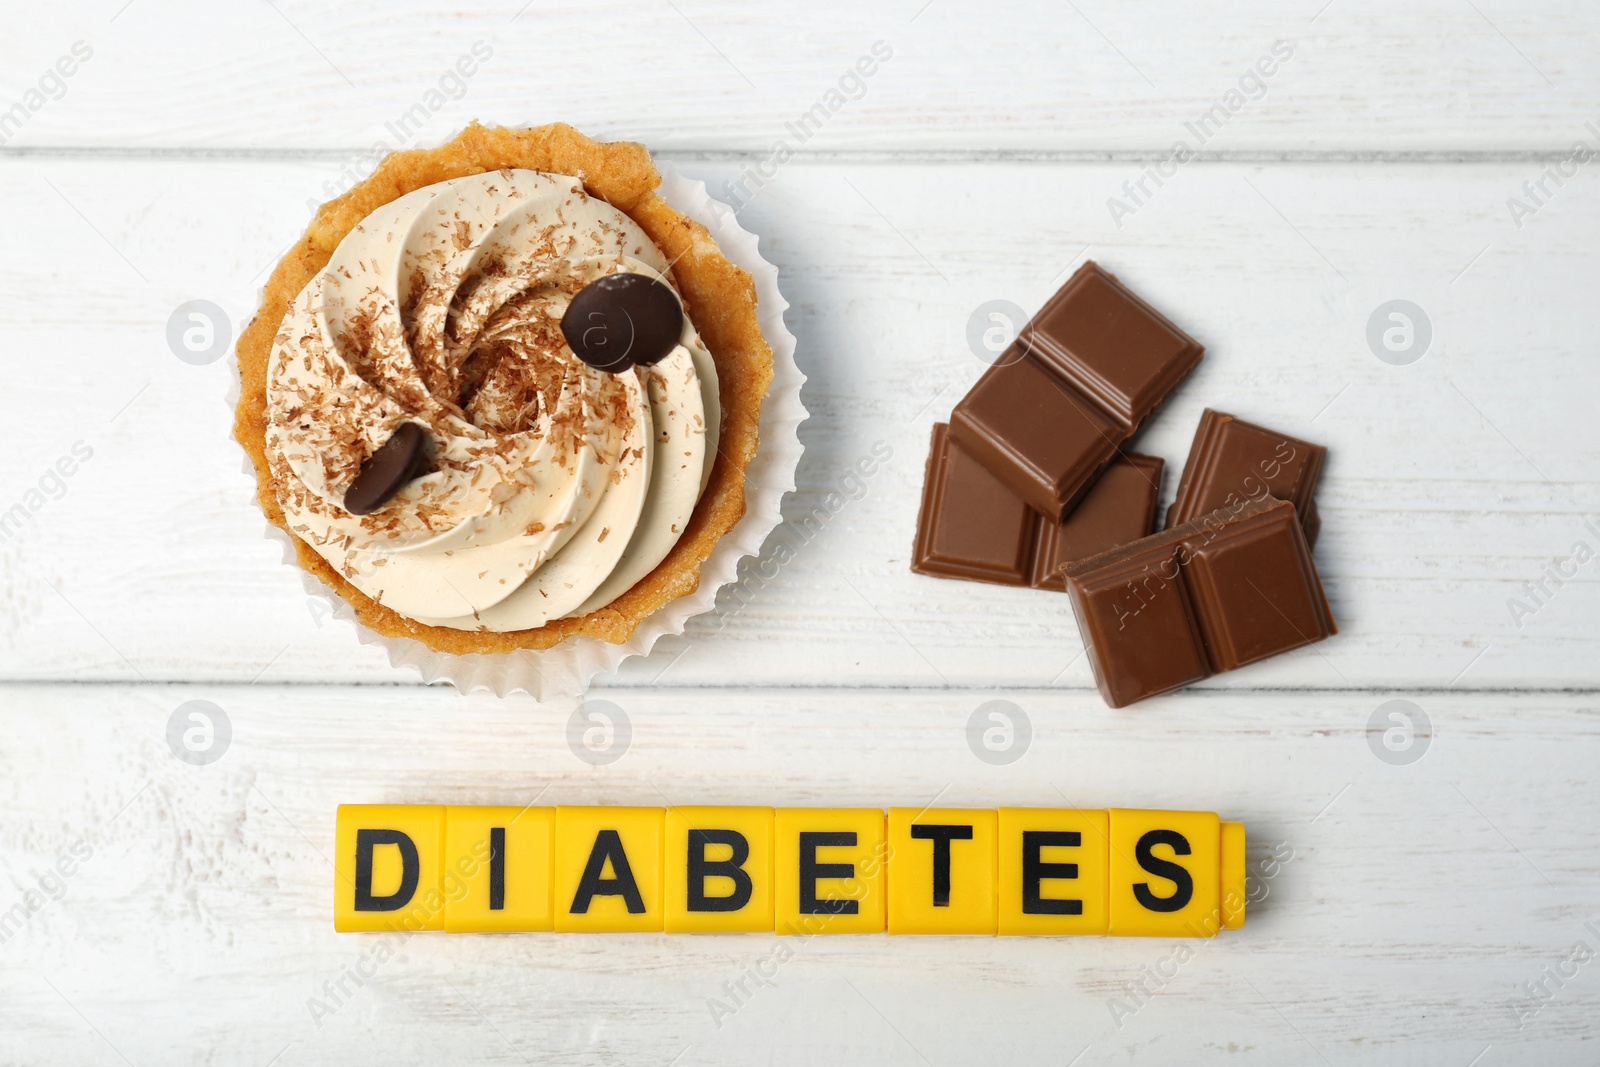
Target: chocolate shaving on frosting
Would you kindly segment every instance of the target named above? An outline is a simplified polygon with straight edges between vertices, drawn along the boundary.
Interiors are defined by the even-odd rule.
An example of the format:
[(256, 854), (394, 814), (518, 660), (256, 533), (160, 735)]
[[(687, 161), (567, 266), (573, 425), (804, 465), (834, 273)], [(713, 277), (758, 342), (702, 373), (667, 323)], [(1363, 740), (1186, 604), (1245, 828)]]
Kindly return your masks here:
[[(680, 419), (716, 421), (715, 368), (686, 317), (681, 344), (658, 366), (609, 375), (575, 357), (561, 332), (561, 318), (576, 293), (604, 275), (636, 272), (671, 286), (669, 263), (626, 215), (586, 194), (578, 179), (529, 171), (503, 171), (457, 179), (414, 191), (375, 211), (341, 243), (326, 268), (305, 287), (277, 335), (269, 366), (267, 451), (275, 490), (296, 531), (364, 591), (416, 619), (465, 628), (523, 629), (580, 606), (669, 549), (710, 468), (704, 446), (690, 481), (651, 455), (655, 440)], [(423, 427), (430, 444), (413, 478), (367, 514), (353, 516), (342, 504), (363, 463), (406, 422)]]

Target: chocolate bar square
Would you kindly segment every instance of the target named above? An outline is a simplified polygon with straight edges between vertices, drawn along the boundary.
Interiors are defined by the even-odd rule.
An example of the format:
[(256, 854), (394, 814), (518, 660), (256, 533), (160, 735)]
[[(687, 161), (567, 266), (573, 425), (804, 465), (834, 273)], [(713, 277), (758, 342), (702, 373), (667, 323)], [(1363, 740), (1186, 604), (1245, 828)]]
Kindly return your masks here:
[(1203, 348), (1092, 260), (1081, 267), (1021, 331), (1019, 341), (1054, 365), (1060, 375), (1088, 394), (1125, 426), (1140, 423), (1200, 358)]
[(1122, 446), (1200, 359), (1204, 349), (1092, 261), (1082, 266), (1020, 333), (1018, 339), (953, 410), (950, 435), (1034, 508), (1060, 523)]
[(1102, 410), (1040, 363), (1014, 347), (983, 375), (952, 413), (951, 437), (1035, 509), (1059, 523), (1114, 456), (1125, 434)]
[(1054, 523), (1025, 504), (950, 438), (946, 424), (934, 425), (912, 560), (912, 571), (925, 575), (1058, 590), (1064, 589), (1063, 564), (1147, 535), (1154, 527), (1163, 460), (1132, 453), (1113, 462), (1064, 525)]
[(1168, 530), (1066, 567), (1068, 591), (1101, 693), (1114, 708), (1329, 637), (1337, 630), (1293, 504), (1268, 498), (1246, 502), (1241, 509), (1221, 509)]
[(1055, 523), (1040, 513), (1034, 543), (1032, 585), (1036, 588), (1066, 590), (1063, 568), (1070, 563), (1147, 536), (1155, 529), (1164, 461), (1159, 457), (1127, 452), (1109, 465), (1062, 524)]
[(1295, 504), (1308, 542), (1314, 544), (1321, 522), (1313, 498), (1326, 457), (1326, 448), (1208, 408), (1203, 413), (1172, 504), (1167, 511), (1166, 527), (1170, 528), (1222, 507), (1239, 507), (1244, 501), (1268, 496)]
[(1212, 673), (1192, 606), (1179, 576), (1178, 543), (1167, 543), (1116, 559), (1070, 581), (1068, 589), (1079, 628), (1089, 650), (1091, 666), (1102, 696), (1114, 708), (1204, 679)]
[(1316, 640), (1332, 632), (1332, 618), (1305, 539), (1290, 527), (1294, 516), (1286, 509), (1269, 509), (1224, 526), (1214, 538), (1196, 537), (1189, 540), (1191, 557), (1184, 574), (1215, 671), (1229, 671)]
[(952, 446), (945, 424), (934, 425), (911, 569), (920, 574), (1014, 585), (1028, 584), (1035, 517), (1022, 500), (962, 449)]

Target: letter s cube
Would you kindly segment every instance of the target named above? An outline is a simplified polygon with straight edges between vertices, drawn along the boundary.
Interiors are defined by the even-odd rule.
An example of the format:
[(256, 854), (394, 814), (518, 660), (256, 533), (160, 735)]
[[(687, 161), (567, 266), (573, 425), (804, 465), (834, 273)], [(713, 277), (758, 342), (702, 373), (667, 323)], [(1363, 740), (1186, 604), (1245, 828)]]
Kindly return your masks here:
[(1126, 809), (1110, 809), (1109, 882), (1110, 913), (1109, 934), (1116, 936), (1214, 937), (1223, 920), (1221, 909), (1220, 821), (1216, 813)]

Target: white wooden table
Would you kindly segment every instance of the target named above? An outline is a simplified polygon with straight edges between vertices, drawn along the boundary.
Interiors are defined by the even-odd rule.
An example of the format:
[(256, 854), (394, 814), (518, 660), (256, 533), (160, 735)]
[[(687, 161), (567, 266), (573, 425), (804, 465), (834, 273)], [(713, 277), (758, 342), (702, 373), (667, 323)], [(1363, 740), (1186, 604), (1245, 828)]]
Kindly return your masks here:
[[(1575, 141), (1600, 151), (1600, 8), (1538, 0), (1107, 3), (816, 0), (792, 7), (714, 0), (593, 5), (249, 2), (97, 0), (77, 6), (12, 3), (0, 52), (0, 343), (8, 402), (0, 428), (0, 514), (21, 515), (0, 537), (0, 925), (0, 1032), (0, 1063), (1262, 1063), (1594, 1063), (1600, 1028), (1600, 962), (1570, 962), (1579, 943), (1600, 953), (1600, 513), (1596, 269), (1600, 190)], [(421, 686), (309, 602), (262, 532), (229, 430), (228, 360), (190, 366), (167, 346), (167, 318), (186, 300), (210, 300), (242, 326), (268, 269), (320, 202), (366, 171), (375, 145), (436, 144), (473, 117), (505, 124), (567, 120), (595, 136), (637, 139), (723, 196), (783, 138), (794, 153), (739, 211), (781, 273), (808, 383), (801, 484), (767, 550), (796, 558), (589, 694), (624, 709), (633, 731), (624, 757), (596, 767), (567, 746), (573, 702), (541, 705)], [(1243, 931), (1204, 943), (1178, 968), (1164, 941), (818, 937), (720, 1022), (710, 1003), (774, 949), (770, 936), (416, 937), (360, 987), (348, 979), (370, 942), (332, 932), (329, 858), (336, 804), (357, 801), (540, 802), (1140, 805), (1213, 809), (1247, 823), (1261, 903)], [(1211, 405), (1329, 445), (1317, 557), (1342, 633), (1330, 642), (1119, 712), (1096, 697), (1064, 597), (912, 577), (908, 561), (928, 431), (983, 368), (964, 341), (969, 315), (993, 298), (1034, 309), (1085, 256), (1115, 271), (1208, 345), (1206, 361), (1137, 442), (1168, 460), (1168, 501), (1201, 408)], [(995, 698), (1025, 710), (1032, 736), (1022, 759), (994, 767), (968, 749), (968, 717)], [(166, 741), (169, 716), (190, 699), (224, 709), (232, 742), (206, 767), (179, 762)], [(1368, 319), (1396, 298), (1420, 306), (1432, 333), (1422, 359), (1393, 366), (1368, 345)], [(1368, 721), (1395, 698), (1420, 706), (1430, 724), (1390, 754)], [(841, 85), (846, 101), (802, 141), (788, 126)], [(1172, 148), (1210, 113), (1201, 158), (1172, 165)], [(840, 80), (878, 41), (890, 54), (869, 78)], [(876, 447), (892, 457), (860, 484), (846, 472)]]

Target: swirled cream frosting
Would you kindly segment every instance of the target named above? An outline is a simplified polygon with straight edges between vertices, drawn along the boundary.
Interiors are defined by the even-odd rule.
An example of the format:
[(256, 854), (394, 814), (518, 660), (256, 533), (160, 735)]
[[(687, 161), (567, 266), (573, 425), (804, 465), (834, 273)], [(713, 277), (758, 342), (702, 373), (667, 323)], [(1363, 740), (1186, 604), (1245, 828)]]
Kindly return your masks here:
[[(292, 529), (363, 593), (418, 622), (466, 630), (517, 631), (605, 606), (653, 570), (679, 539), (710, 475), (719, 424), (716, 367), (686, 314), (679, 343), (661, 362), (613, 374), (590, 367), (571, 352), (559, 324), (573, 296), (592, 280), (618, 272), (640, 273), (674, 287), (667, 258), (626, 214), (587, 194), (576, 177), (505, 169), (420, 188), (376, 210), (344, 238), (323, 270), (301, 291), (275, 338), (269, 365), (267, 451), (275, 492)], [(398, 493), (367, 515), (348, 513), (342, 500), (364, 461), (408, 421), (427, 431), (420, 470)]]

